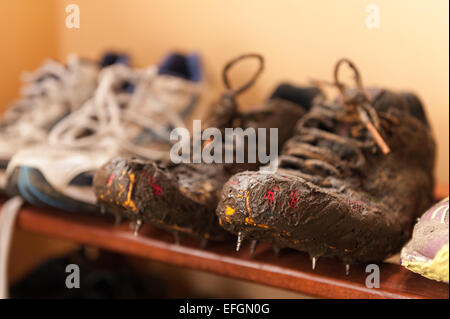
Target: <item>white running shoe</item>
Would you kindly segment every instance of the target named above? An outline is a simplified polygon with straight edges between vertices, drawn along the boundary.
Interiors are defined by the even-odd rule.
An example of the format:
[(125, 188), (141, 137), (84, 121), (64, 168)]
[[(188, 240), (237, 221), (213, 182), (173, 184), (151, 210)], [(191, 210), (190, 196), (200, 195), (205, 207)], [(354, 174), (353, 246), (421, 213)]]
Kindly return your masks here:
[[(35, 72), (23, 74), (24, 86), (21, 90), (21, 98), (10, 106), (0, 118), (0, 190), (4, 189), (6, 181), (5, 170), (10, 159), (17, 151), (35, 144), (45, 141), (51, 128), (63, 118), (78, 109), (87, 99), (91, 97), (97, 85), (99, 64), (82, 59), (72, 54), (67, 60), (66, 65), (50, 60), (45, 61)], [(105, 65), (109, 63), (124, 62), (124, 56), (109, 54), (102, 59), (101, 64)]]
[(201, 72), (198, 55), (183, 56), (176, 53), (167, 57), (160, 67), (153, 66), (143, 69), (136, 69), (117, 64), (103, 69), (100, 73), (99, 84), (94, 96), (79, 109), (56, 124), (48, 135), (48, 143), (26, 148), (16, 153), (10, 161), (7, 168), (8, 182), (7, 190), (10, 195), (20, 194), (25, 200), (34, 204), (44, 204), (70, 211), (97, 211), (96, 200), (92, 187), (93, 175), (99, 167), (115, 156), (135, 156), (154, 160), (168, 157), (171, 146), (170, 135), (171, 130), (176, 127), (185, 127), (184, 118), (197, 103), (200, 95)]

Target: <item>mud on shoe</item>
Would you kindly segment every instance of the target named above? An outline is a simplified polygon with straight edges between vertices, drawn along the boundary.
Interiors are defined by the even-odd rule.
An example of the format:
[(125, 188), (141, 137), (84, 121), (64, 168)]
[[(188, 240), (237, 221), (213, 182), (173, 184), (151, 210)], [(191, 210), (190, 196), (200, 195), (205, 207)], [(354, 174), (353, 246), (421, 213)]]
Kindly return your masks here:
[[(350, 61), (343, 59), (337, 63), (335, 71), (335, 84), (341, 92), (340, 98), (332, 103), (323, 100), (316, 100), (309, 113), (300, 120), (295, 136), (286, 142), (280, 157), (277, 170), (273, 173), (243, 172), (235, 175), (225, 184), (217, 213), (222, 226), (233, 234), (238, 235), (238, 246), (245, 239), (270, 242), (277, 247), (288, 247), (306, 252), (311, 256), (313, 263), (320, 257), (337, 257), (347, 265), (358, 262), (380, 261), (399, 250), (411, 234), (412, 225), (418, 216), (432, 201), (435, 144), (422, 106), (417, 97), (409, 93), (399, 94), (384, 90), (364, 90), (357, 69)], [(347, 88), (338, 79), (340, 67), (346, 63), (354, 70), (357, 84), (356, 89)]]

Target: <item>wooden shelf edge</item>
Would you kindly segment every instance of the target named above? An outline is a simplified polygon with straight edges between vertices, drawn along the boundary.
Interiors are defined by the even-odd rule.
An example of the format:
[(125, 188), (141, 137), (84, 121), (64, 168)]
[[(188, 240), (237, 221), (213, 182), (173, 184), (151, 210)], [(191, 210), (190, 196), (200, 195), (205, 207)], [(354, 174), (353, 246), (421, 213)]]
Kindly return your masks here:
[(449, 298), (448, 285), (429, 280), (411, 272), (398, 265), (384, 263), (380, 265), (381, 283), (379, 289), (365, 288), (366, 275), (364, 265), (353, 265), (349, 276), (345, 275), (344, 267), (340, 262), (333, 260), (319, 260), (315, 272), (311, 268), (311, 262), (306, 254), (290, 250), (282, 251), (280, 256), (276, 257), (268, 245), (261, 244), (257, 249), (253, 258), (249, 257), (249, 244), (245, 245), (240, 252), (234, 252), (234, 243), (211, 243), (207, 249), (200, 249), (198, 243), (191, 239), (184, 240), (180, 246), (175, 245), (170, 234), (150, 226), (144, 226), (139, 236), (135, 237), (126, 224), (115, 227), (110, 219), (82, 214), (72, 214), (52, 209), (26, 206), (21, 210), (16, 225), (23, 230), (56, 237), (83, 244), (91, 245), (104, 249), (145, 258), (160, 262), (244, 280), (293, 291), (316, 297), (333, 298)]
[[(349, 276), (345, 275), (344, 265), (337, 261), (327, 259), (319, 260), (315, 270), (311, 270), (311, 261), (307, 255), (293, 250), (282, 250), (279, 257), (275, 256), (270, 246), (263, 244), (259, 245), (253, 257), (249, 256), (249, 245), (244, 245), (240, 252), (235, 252), (234, 243), (212, 243), (205, 249), (200, 249), (198, 243), (187, 237), (180, 246), (175, 245), (170, 234), (147, 225), (143, 227), (139, 237), (135, 237), (126, 224), (115, 227), (111, 219), (101, 216), (90, 216), (83, 213), (77, 214), (69, 213), (49, 208), (41, 208), (25, 205), (19, 214), (16, 225), (23, 230), (59, 238), (104, 249), (149, 259), (177, 266), (184, 267), (298, 292), (307, 295), (324, 298), (436, 298), (449, 299), (449, 284), (440, 283), (427, 279), (409, 271), (398, 265), (385, 263), (380, 264), (380, 289), (365, 287), (365, 265), (353, 265)], [(448, 196), (449, 185), (438, 185), (435, 190), (435, 195), (438, 200)], [(0, 198), (0, 207), (5, 199)]]

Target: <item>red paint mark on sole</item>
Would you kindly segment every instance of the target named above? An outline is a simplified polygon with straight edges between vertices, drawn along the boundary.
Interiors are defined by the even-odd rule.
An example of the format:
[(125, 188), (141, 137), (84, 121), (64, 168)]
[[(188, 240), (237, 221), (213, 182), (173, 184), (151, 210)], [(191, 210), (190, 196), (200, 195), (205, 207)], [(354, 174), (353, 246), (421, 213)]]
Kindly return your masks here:
[(107, 185), (110, 186), (113, 181), (115, 177), (115, 174), (111, 174), (108, 179), (107, 181)]

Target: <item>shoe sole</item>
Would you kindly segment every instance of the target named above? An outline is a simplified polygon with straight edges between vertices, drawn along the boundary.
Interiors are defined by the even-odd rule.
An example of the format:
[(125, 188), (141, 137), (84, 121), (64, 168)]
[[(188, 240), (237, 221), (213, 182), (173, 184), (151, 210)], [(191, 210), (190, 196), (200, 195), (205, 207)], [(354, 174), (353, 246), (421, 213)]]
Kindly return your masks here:
[(28, 202), (32, 204), (41, 206), (44, 205), (71, 212), (80, 212), (99, 213), (100, 211), (97, 206), (71, 198), (54, 189), (46, 180), (43, 174), (38, 169), (30, 167), (21, 166), (14, 169), (8, 179), (6, 190), (9, 196), (20, 195)]
[(375, 206), (367, 200), (363, 200), (364, 195), (353, 193), (351, 201), (348, 195), (338, 193), (336, 190), (321, 188), (297, 176), (277, 173), (267, 174), (256, 172), (243, 172), (232, 177), (224, 187), (222, 197), (217, 209), (217, 214), (221, 225), (230, 232), (244, 238), (269, 242), (279, 247), (288, 247), (309, 253), (311, 257), (337, 257), (347, 264), (380, 260), (399, 250), (410, 234), (409, 227), (411, 218), (391, 211), (380, 204)]
[(214, 198), (213, 194), (207, 192), (199, 193), (195, 196), (182, 187), (176, 180), (152, 162), (144, 163), (138, 160), (117, 158), (111, 161), (102, 167), (96, 174), (94, 180), (94, 190), (100, 204), (107, 211), (117, 216), (126, 218), (136, 224), (149, 223), (157, 227), (176, 233), (185, 234), (202, 239), (223, 240), (230, 235), (219, 226), (215, 210), (217, 204), (218, 196)]

